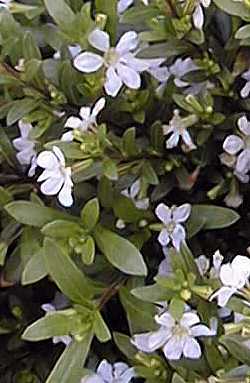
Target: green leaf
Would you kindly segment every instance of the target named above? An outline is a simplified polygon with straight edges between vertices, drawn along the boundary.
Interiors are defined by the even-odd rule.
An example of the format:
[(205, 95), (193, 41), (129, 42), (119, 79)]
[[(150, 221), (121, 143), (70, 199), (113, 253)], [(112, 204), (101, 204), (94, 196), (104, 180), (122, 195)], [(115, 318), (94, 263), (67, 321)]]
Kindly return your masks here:
[(242, 27), (236, 32), (235, 37), (237, 39), (245, 39), (250, 37), (250, 25), (246, 25)]
[(89, 265), (90, 265), (94, 262), (95, 256), (95, 242), (93, 238), (94, 237), (88, 236), (86, 240), (82, 245), (82, 251), (81, 258), (84, 264)]
[(170, 303), (169, 307), (169, 311), (173, 317), (177, 320), (180, 320), (182, 317), (185, 307), (185, 302), (182, 300), (178, 298), (173, 298)]
[(117, 268), (125, 273), (132, 275), (147, 275), (147, 268), (144, 262), (143, 258), (141, 254), (138, 250), (132, 243), (98, 224), (94, 231), (94, 237), (96, 241), (99, 248), (107, 258), (110, 263)]
[(65, 25), (66, 26), (73, 23), (75, 19), (75, 15), (74, 13), (64, 0), (44, 0), (45, 6), (49, 14), (62, 29), (65, 29)]
[(60, 336), (67, 335), (76, 330), (77, 320), (76, 322), (76, 317), (71, 316), (58, 312), (48, 314), (43, 317), (30, 325), (25, 331), (22, 336), (22, 339), (29, 341), (39, 341), (49, 339), (54, 336)]
[(34, 283), (44, 278), (48, 273), (44, 263), (43, 252), (42, 250), (35, 254), (33, 255), (27, 263), (24, 268), (22, 275), (22, 285), (26, 285)]
[(77, 235), (79, 234), (81, 229), (80, 227), (81, 226), (76, 223), (68, 221), (62, 220), (57, 220), (47, 224), (42, 228), (41, 232), (46, 236), (63, 239), (68, 238), (72, 236)]
[(132, 157), (137, 155), (139, 151), (137, 146), (136, 143), (136, 129), (133, 127), (128, 129), (124, 132), (122, 140), (123, 142), (123, 149), (128, 157)]
[(3, 266), (5, 262), (5, 260), (7, 253), (8, 249), (8, 245), (5, 242), (1, 241), (0, 244), (0, 266)]
[(240, 336), (235, 335), (229, 336), (230, 335), (221, 336), (219, 340), (221, 344), (225, 346), (229, 353), (235, 357), (238, 360), (247, 365), (250, 365), (250, 351), (248, 347), (244, 345), (243, 340), (244, 338)]
[(86, 300), (93, 296), (94, 292), (89, 281), (79, 269), (76, 265), (67, 254), (66, 251), (53, 240), (49, 238), (45, 238), (44, 245), (44, 257), (46, 266), (48, 272), (62, 292), (69, 298), (73, 301), (84, 304), (86, 303)]
[(79, 383), (81, 379), (83, 372), (82, 368), (85, 362), (88, 355), (93, 336), (93, 332), (87, 332), (84, 338), (81, 342), (74, 341), (67, 347), (65, 349), (46, 381), (46, 383)]
[(243, 2), (236, 2), (233, 0), (214, 0), (214, 3), (221, 9), (225, 12), (235, 16), (238, 16), (245, 20), (250, 20), (250, 11), (249, 7), (244, 4)]
[(41, 60), (41, 54), (39, 49), (33, 36), (31, 32), (27, 32), (24, 34), (23, 45), (23, 49), (24, 59), (27, 60), (34, 59)]
[(123, 306), (126, 312), (127, 317), (130, 330), (131, 334), (142, 332), (148, 330), (153, 330), (157, 327), (154, 320), (155, 310), (155, 305), (141, 301), (131, 294), (127, 287), (122, 287), (119, 291), (119, 295)]
[(14, 218), (18, 222), (23, 224), (32, 226), (41, 227), (52, 221), (59, 220), (66, 220), (73, 221), (78, 219), (70, 215), (48, 207), (40, 206), (37, 204), (29, 201), (19, 200), (20, 201), (15, 201), (8, 204), (4, 207), (8, 214)]
[(97, 198), (93, 198), (95, 199), (92, 199), (86, 203), (81, 212), (81, 218), (83, 226), (89, 231), (93, 230), (99, 220), (100, 210), (99, 202)]
[(9, 126), (21, 119), (36, 108), (39, 105), (40, 101), (32, 98), (22, 98), (24, 99), (14, 101), (7, 115), (7, 125)]
[(193, 205), (191, 213), (190, 220), (199, 220), (200, 222), (200, 217), (202, 217), (206, 220), (202, 228), (205, 230), (216, 229), (221, 229), (229, 226), (237, 222), (240, 218), (239, 214), (231, 209), (227, 208), (210, 205)]
[(148, 302), (154, 303), (162, 301), (168, 301), (171, 296), (171, 295), (167, 289), (157, 284), (155, 284), (148, 286), (138, 287), (132, 290), (131, 292), (133, 295), (141, 300)]
[(112, 44), (116, 43), (115, 42), (116, 34), (116, 30), (118, 18), (117, 13), (117, 0), (108, 0), (110, 1), (104, 0), (95, 0), (96, 11), (99, 13), (107, 15), (107, 19), (106, 28), (107, 31), (110, 35)]
[(132, 345), (131, 341), (131, 338), (127, 335), (118, 332), (114, 332), (113, 335), (114, 341), (121, 352), (129, 359), (133, 359), (137, 353), (139, 351)]
[(133, 202), (130, 198), (123, 196), (119, 195), (121, 196), (116, 197), (113, 202), (113, 207), (116, 218), (117, 217), (125, 221), (126, 222), (137, 222), (141, 220), (150, 216), (145, 210), (136, 208), (135, 204)]
[(111, 339), (111, 335), (108, 327), (103, 319), (101, 314), (97, 311), (95, 314), (95, 320), (93, 326), (93, 330), (96, 336), (100, 342), (106, 342), (110, 340)]

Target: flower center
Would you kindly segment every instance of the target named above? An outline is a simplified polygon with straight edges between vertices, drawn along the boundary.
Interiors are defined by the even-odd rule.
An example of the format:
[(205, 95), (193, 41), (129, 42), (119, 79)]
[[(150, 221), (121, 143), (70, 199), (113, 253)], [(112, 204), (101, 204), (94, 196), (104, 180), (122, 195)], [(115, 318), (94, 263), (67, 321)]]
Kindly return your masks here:
[(105, 53), (104, 57), (104, 61), (107, 67), (108, 66), (113, 66), (117, 64), (120, 58), (120, 56), (118, 52), (117, 52), (115, 48), (111, 48)]
[(174, 337), (175, 336), (182, 337), (188, 336), (190, 332), (188, 328), (185, 327), (178, 324), (178, 325), (175, 326), (172, 333)]
[(172, 221), (173, 222), (168, 223), (166, 226), (168, 233), (170, 233), (170, 234), (174, 231), (176, 224), (176, 223)]

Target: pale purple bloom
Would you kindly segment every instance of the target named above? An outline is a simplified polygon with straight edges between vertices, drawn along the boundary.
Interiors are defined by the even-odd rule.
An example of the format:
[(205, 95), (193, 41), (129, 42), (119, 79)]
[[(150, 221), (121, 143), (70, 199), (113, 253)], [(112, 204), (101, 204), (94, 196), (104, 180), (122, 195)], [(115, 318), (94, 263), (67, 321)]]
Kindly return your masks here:
[(197, 4), (193, 13), (193, 20), (194, 26), (198, 29), (202, 29), (202, 28), (204, 24), (204, 15), (203, 8), (201, 7), (207, 8), (210, 6), (211, 2), (211, 0), (198, 0)]
[(84, 52), (78, 55), (74, 60), (74, 64), (75, 68), (82, 72), (87, 73), (95, 72), (104, 67), (105, 69), (105, 80), (104, 87), (107, 94), (114, 97), (118, 94), (123, 84), (132, 89), (139, 89), (141, 85), (141, 80), (140, 73), (157, 64), (159, 65), (166, 60), (164, 59), (140, 59), (135, 57), (135, 51), (138, 46), (139, 42), (138, 34), (133, 31), (126, 32), (120, 39), (116, 46), (117, 47), (111, 47), (109, 34), (99, 29), (96, 29), (91, 32), (88, 38), (90, 45), (104, 54), (103, 56), (90, 52)]
[[(54, 336), (53, 339), (52, 338), (54, 344), (60, 343), (61, 342), (65, 344), (67, 346), (71, 343), (72, 339), (69, 335), (65, 335), (61, 336)], [(57, 311), (57, 310), (56, 306), (51, 303), (45, 303), (47, 304), (43, 304), (41, 307), (47, 314), (48, 315), (52, 314)]]
[(33, 127), (30, 123), (26, 123), (22, 120), (21, 119), (18, 123), (19, 128), (21, 136), (13, 140), (13, 145), (18, 152), (16, 156), (18, 160), (21, 165), (28, 166), (30, 165), (30, 168), (28, 174), (29, 177), (32, 177), (35, 173), (36, 165), (37, 167), (36, 158), (35, 141), (30, 138), (29, 136), (33, 128)]
[(196, 312), (189, 311), (184, 313), (182, 317), (179, 321), (175, 320), (169, 312), (165, 312), (155, 316), (155, 322), (161, 326), (157, 331), (135, 335), (132, 339), (132, 344), (136, 346), (140, 350), (147, 353), (151, 353), (161, 348), (166, 358), (170, 360), (179, 360), (183, 356), (186, 358), (197, 359), (201, 357), (201, 349), (196, 337), (205, 336), (215, 336), (215, 329), (209, 329), (207, 326), (200, 323), (200, 318)]
[(171, 241), (173, 245), (179, 252), (181, 244), (184, 242), (186, 235), (184, 227), (180, 224), (187, 220), (190, 215), (191, 211), (191, 204), (184, 204), (178, 207), (176, 206), (169, 207), (162, 203), (157, 206), (155, 212), (157, 216), (163, 224), (163, 227), (158, 237), (158, 240), (163, 247), (169, 245)]
[(180, 117), (180, 115), (179, 110), (174, 110), (174, 114), (172, 119), (170, 120), (169, 125), (163, 125), (163, 134), (166, 135), (171, 134), (169, 138), (167, 139), (166, 144), (167, 149), (171, 149), (177, 146), (181, 138), (184, 143), (189, 150), (193, 150), (196, 149), (196, 145), (193, 142), (190, 134), (187, 129), (186, 124), (184, 119)]
[(13, 0), (0, 0), (0, 8), (9, 8)]
[(71, 128), (73, 130), (66, 132), (68, 133), (64, 133), (62, 137), (62, 141), (72, 141), (73, 139), (73, 131), (76, 129), (81, 130), (79, 131), (85, 132), (92, 128), (94, 128), (98, 125), (96, 119), (98, 115), (102, 110), (105, 106), (105, 97), (101, 97), (95, 104), (92, 109), (88, 106), (82, 107), (81, 106), (80, 113), (79, 112), (80, 117), (70, 116), (67, 120), (65, 124), (66, 129), (67, 128)]
[(121, 194), (131, 199), (136, 207), (139, 209), (145, 210), (148, 209), (149, 205), (149, 199), (147, 198), (140, 198), (141, 183), (140, 179), (137, 179), (130, 187), (122, 191)]
[(242, 98), (247, 98), (249, 96), (250, 90), (250, 70), (249, 70), (245, 72), (244, 72), (241, 77), (245, 80), (246, 80), (246, 82), (240, 93)]
[(99, 365), (95, 374), (85, 376), (81, 381), (81, 383), (129, 383), (134, 376), (135, 378), (135, 372), (134, 368), (130, 368), (126, 363), (120, 362), (114, 363), (114, 365), (110, 364), (105, 358)]
[(52, 151), (44, 151), (39, 154), (37, 158), (37, 165), (45, 169), (38, 179), (38, 182), (43, 182), (41, 186), (41, 192), (46, 195), (54, 195), (58, 194), (58, 199), (61, 204), (66, 207), (69, 207), (73, 204), (72, 191), (73, 184), (71, 178), (71, 168), (65, 166), (65, 159), (63, 154), (61, 150), (54, 145)]
[[(69, 45), (68, 48), (70, 54), (72, 58), (74, 58), (81, 52), (81, 48), (80, 45)], [(56, 51), (53, 56), (54, 59), (59, 59), (61, 58), (61, 54), (60, 51)]]
[[(244, 176), (248, 178), (246, 174), (250, 169), (250, 122), (248, 121), (246, 116), (241, 116), (238, 121), (239, 135), (229, 135), (225, 140), (223, 144), (223, 148), (228, 155), (232, 157), (232, 164), (236, 163), (235, 164), (235, 173), (238, 178), (242, 176), (244, 181)], [(223, 160), (225, 164), (225, 157), (223, 158), (221, 156), (222, 162)]]
[(217, 291), (210, 297), (210, 301), (211, 300), (216, 297), (218, 301), (218, 305), (222, 307), (226, 306), (230, 298), (241, 289), (243, 288), (248, 281), (250, 274), (250, 259), (244, 256), (237, 255), (231, 263), (223, 264), (220, 269), (219, 277), (222, 284), (218, 291)]
[(198, 269), (201, 275), (204, 276), (209, 272), (210, 279), (211, 278), (218, 278), (223, 260), (223, 256), (218, 249), (213, 255), (212, 260), (212, 266), (210, 269), (210, 262), (208, 258), (206, 256), (202, 255), (195, 259)]

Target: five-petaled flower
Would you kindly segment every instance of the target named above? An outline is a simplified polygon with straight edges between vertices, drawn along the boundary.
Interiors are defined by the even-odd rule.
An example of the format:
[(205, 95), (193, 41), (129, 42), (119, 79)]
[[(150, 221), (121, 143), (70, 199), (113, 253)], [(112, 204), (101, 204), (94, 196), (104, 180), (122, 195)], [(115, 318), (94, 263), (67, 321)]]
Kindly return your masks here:
[(75, 129), (77, 129), (83, 132), (85, 132), (89, 130), (89, 129), (93, 129), (97, 126), (97, 122), (96, 119), (98, 115), (102, 110), (105, 106), (105, 98), (101, 97), (95, 104), (92, 109), (89, 106), (81, 107), (79, 115), (80, 115), (80, 117), (70, 116), (67, 120), (65, 124), (65, 128), (69, 128), (73, 129), (63, 134), (62, 139), (62, 141), (72, 141), (74, 137), (73, 133)]
[(236, 293), (240, 293), (240, 291), (245, 285), (248, 281), (250, 274), (250, 259), (245, 256), (238, 255), (233, 259), (232, 263), (223, 264), (220, 269), (219, 277), (223, 287), (218, 288), (220, 289), (211, 295), (210, 300), (214, 299), (216, 296), (218, 303), (218, 305), (222, 307), (226, 306), (230, 298)]
[(38, 179), (38, 182), (43, 182), (41, 186), (41, 192), (44, 194), (49, 196), (58, 194), (58, 199), (61, 204), (66, 207), (70, 207), (73, 203), (72, 192), (73, 183), (71, 179), (71, 168), (65, 166), (65, 159), (63, 154), (61, 150), (54, 145), (52, 151), (44, 151), (39, 154), (37, 158), (37, 165), (45, 169)]
[(170, 120), (169, 125), (163, 125), (163, 135), (167, 135), (171, 133), (170, 137), (167, 139), (166, 144), (167, 149), (171, 149), (177, 146), (179, 142), (179, 141), (181, 137), (185, 145), (190, 151), (196, 149), (196, 145), (193, 142), (190, 134), (187, 129), (185, 122), (185, 119), (181, 118), (179, 112), (179, 110), (174, 110), (174, 115), (172, 119)]
[(212, 329), (210, 329), (205, 325), (200, 323), (200, 318), (196, 312), (189, 311), (184, 313), (179, 321), (175, 320), (169, 312), (165, 312), (155, 316), (155, 322), (161, 326), (157, 331), (135, 335), (132, 339), (132, 343), (140, 350), (147, 353), (151, 353), (161, 348), (166, 358), (170, 360), (179, 360), (183, 356), (186, 358), (197, 359), (201, 357), (201, 349), (196, 337), (205, 336), (214, 336), (216, 332)]
[(135, 57), (135, 50), (138, 46), (139, 42), (138, 34), (133, 31), (126, 32), (120, 39), (116, 46), (117, 47), (111, 47), (109, 34), (99, 29), (96, 29), (89, 34), (88, 40), (91, 46), (105, 54), (103, 56), (90, 52), (84, 52), (78, 55), (74, 60), (74, 64), (75, 68), (84, 73), (91, 73), (96, 71), (103, 67), (105, 68), (105, 80), (104, 87), (107, 94), (114, 97), (117, 95), (123, 84), (132, 89), (139, 89), (141, 85), (141, 80), (140, 73), (146, 70), (154, 65), (163, 63), (166, 59), (140, 59)]
[[(238, 120), (239, 135), (229, 135), (225, 140), (223, 144), (223, 148), (228, 155), (229, 155), (231, 159), (231, 166), (234, 167), (235, 165), (235, 173), (238, 178), (243, 181), (248, 181), (248, 178), (246, 174), (250, 169), (250, 122), (248, 121), (246, 116), (241, 116)], [(227, 164), (225, 156), (221, 158), (223, 163)], [(230, 162), (228, 162), (228, 167), (230, 164)]]
[(30, 133), (33, 128), (31, 124), (29, 123), (24, 122), (23, 120), (19, 120), (18, 125), (20, 132), (21, 136), (13, 140), (13, 145), (18, 152), (16, 156), (20, 164), (26, 166), (30, 165), (30, 168), (28, 174), (29, 177), (32, 177), (35, 173), (36, 165), (37, 167), (36, 158), (35, 141), (32, 140), (29, 136)]
[(129, 383), (134, 376), (135, 378), (135, 372), (134, 368), (130, 368), (126, 363), (120, 362), (114, 363), (114, 365), (110, 364), (105, 358), (98, 366), (96, 374), (88, 375), (84, 377), (81, 381), (81, 383)]
[(181, 245), (184, 241), (186, 235), (184, 227), (180, 224), (187, 220), (190, 215), (191, 211), (191, 204), (184, 204), (178, 207), (177, 206), (173, 206), (170, 208), (163, 203), (162, 203), (157, 206), (155, 211), (156, 215), (163, 223), (163, 227), (158, 237), (158, 240), (162, 246), (166, 246), (172, 241), (173, 246), (179, 251)]

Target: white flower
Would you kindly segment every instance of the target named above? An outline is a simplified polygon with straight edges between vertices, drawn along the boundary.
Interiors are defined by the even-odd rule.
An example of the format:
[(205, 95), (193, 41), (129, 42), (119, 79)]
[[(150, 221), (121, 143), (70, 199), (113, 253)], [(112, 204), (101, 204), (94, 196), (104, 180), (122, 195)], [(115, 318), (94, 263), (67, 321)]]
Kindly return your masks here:
[[(64, 343), (67, 346), (71, 343), (72, 339), (69, 335), (65, 335), (63, 336), (54, 336), (53, 339), (53, 343), (56, 344), (60, 342)], [(51, 303), (47, 303), (45, 304), (44, 304), (40, 307), (47, 313), (52, 313), (57, 311), (56, 307), (52, 304)]]
[(149, 199), (147, 198), (142, 198), (144, 199), (139, 198), (139, 195), (141, 187), (141, 183), (140, 179), (138, 179), (128, 188), (122, 191), (121, 194), (129, 198), (134, 202), (135, 206), (139, 209), (145, 210), (148, 209), (149, 205)]
[(26, 123), (22, 120), (21, 119), (18, 123), (19, 128), (21, 136), (13, 140), (13, 145), (18, 151), (17, 155), (16, 156), (20, 164), (26, 166), (31, 164), (28, 174), (29, 177), (31, 177), (35, 174), (35, 170), (37, 165), (36, 162), (36, 158), (35, 143), (32, 139), (28, 138), (30, 133), (33, 128), (31, 124), (30, 123)]
[(140, 350), (147, 353), (151, 353), (159, 349), (162, 349), (166, 358), (170, 360), (179, 360), (183, 356), (186, 358), (197, 359), (201, 357), (201, 349), (196, 337), (205, 336), (211, 336), (215, 335), (215, 331), (200, 323), (200, 319), (197, 313), (188, 311), (184, 313), (180, 321), (176, 321), (169, 312), (165, 312), (162, 314), (155, 316), (155, 322), (161, 326), (157, 331), (136, 335), (132, 339), (132, 344), (136, 346)]
[[(131, 6), (134, 2), (134, 0), (119, 0), (117, 6), (117, 11), (119, 15), (121, 14)], [(141, 0), (144, 5), (146, 6), (150, 3), (147, 2), (150, 0)]]
[(185, 87), (189, 85), (189, 83), (185, 81), (182, 81), (181, 78), (188, 73), (199, 69), (190, 57), (186, 58), (187, 59), (178, 58), (173, 65), (170, 66), (169, 70), (170, 74), (174, 76), (174, 82), (177, 87)]
[(105, 68), (105, 80), (104, 87), (107, 94), (114, 97), (117, 95), (123, 84), (132, 89), (139, 89), (141, 85), (141, 80), (140, 73), (146, 70), (155, 63), (159, 65), (166, 60), (164, 59), (139, 59), (135, 57), (135, 49), (137, 48), (139, 41), (138, 34), (133, 31), (126, 32), (120, 39), (116, 47), (110, 47), (110, 38), (107, 33), (98, 29), (91, 32), (88, 38), (89, 43), (96, 49), (104, 53), (104, 57), (95, 53), (89, 52), (83, 52), (74, 59), (74, 66), (80, 71), (86, 73), (91, 73), (96, 71), (103, 67)]
[(184, 204), (178, 207), (174, 206), (170, 208), (162, 203), (157, 206), (155, 211), (156, 215), (163, 223), (163, 227), (158, 237), (158, 240), (162, 246), (167, 246), (171, 240), (173, 245), (179, 252), (180, 246), (185, 239), (186, 235), (184, 227), (180, 223), (185, 222), (188, 218), (191, 212), (191, 204)]
[(244, 256), (237, 255), (232, 262), (233, 263), (228, 263), (221, 266), (219, 275), (221, 283), (222, 283), (222, 287), (211, 296), (210, 299), (211, 300), (216, 297), (218, 301), (218, 305), (222, 307), (226, 306), (227, 303), (233, 294), (234, 294), (244, 287), (247, 282), (250, 275), (250, 259)]
[(58, 200), (63, 206), (68, 207), (73, 204), (72, 191), (73, 184), (71, 178), (71, 168), (65, 166), (65, 159), (63, 154), (61, 150), (54, 145), (52, 151), (44, 151), (39, 154), (37, 158), (37, 165), (45, 169), (38, 179), (38, 183), (44, 181), (41, 186), (41, 192), (46, 195), (54, 195), (58, 194)]
[(245, 80), (246, 80), (246, 82), (240, 93), (242, 98), (247, 98), (249, 96), (250, 90), (250, 70), (249, 70), (245, 72), (244, 72), (241, 77)]
[(238, 121), (239, 135), (229, 135), (225, 140), (223, 144), (223, 148), (228, 155), (232, 156), (237, 156), (236, 162), (235, 166), (236, 174), (239, 177), (246, 174), (250, 169), (250, 122), (248, 121), (246, 116), (242, 116), (244, 117), (240, 117)]
[[(89, 129), (93, 128), (97, 126), (97, 122), (96, 119), (98, 115), (105, 106), (105, 97), (101, 97), (95, 104), (92, 109), (92, 111), (90, 107), (82, 107), (79, 114), (81, 118), (76, 117), (74, 116), (70, 116), (67, 120), (65, 124), (65, 128), (78, 129), (81, 131), (85, 132)], [(73, 131), (70, 131), (62, 135), (62, 141), (72, 141), (73, 139)]]
[(194, 144), (190, 135), (183, 120), (185, 120), (184, 119), (180, 117), (179, 110), (174, 110), (174, 114), (172, 119), (170, 120), (169, 125), (163, 125), (163, 134), (166, 135), (172, 133), (170, 137), (167, 139), (166, 144), (167, 149), (171, 149), (177, 146), (179, 142), (179, 141), (181, 137), (183, 141), (189, 150), (192, 150), (196, 149), (196, 145)]
[(208, 8), (210, 6), (211, 2), (211, 0), (198, 0), (198, 3), (194, 11), (193, 16), (193, 20), (194, 26), (198, 29), (202, 29), (204, 22), (204, 15), (202, 7)]
[(114, 365), (110, 364), (107, 360), (103, 360), (98, 366), (96, 374), (84, 377), (81, 381), (81, 383), (129, 383), (134, 376), (135, 378), (135, 373), (134, 368), (129, 368), (129, 367), (126, 363), (120, 362), (114, 363)]

